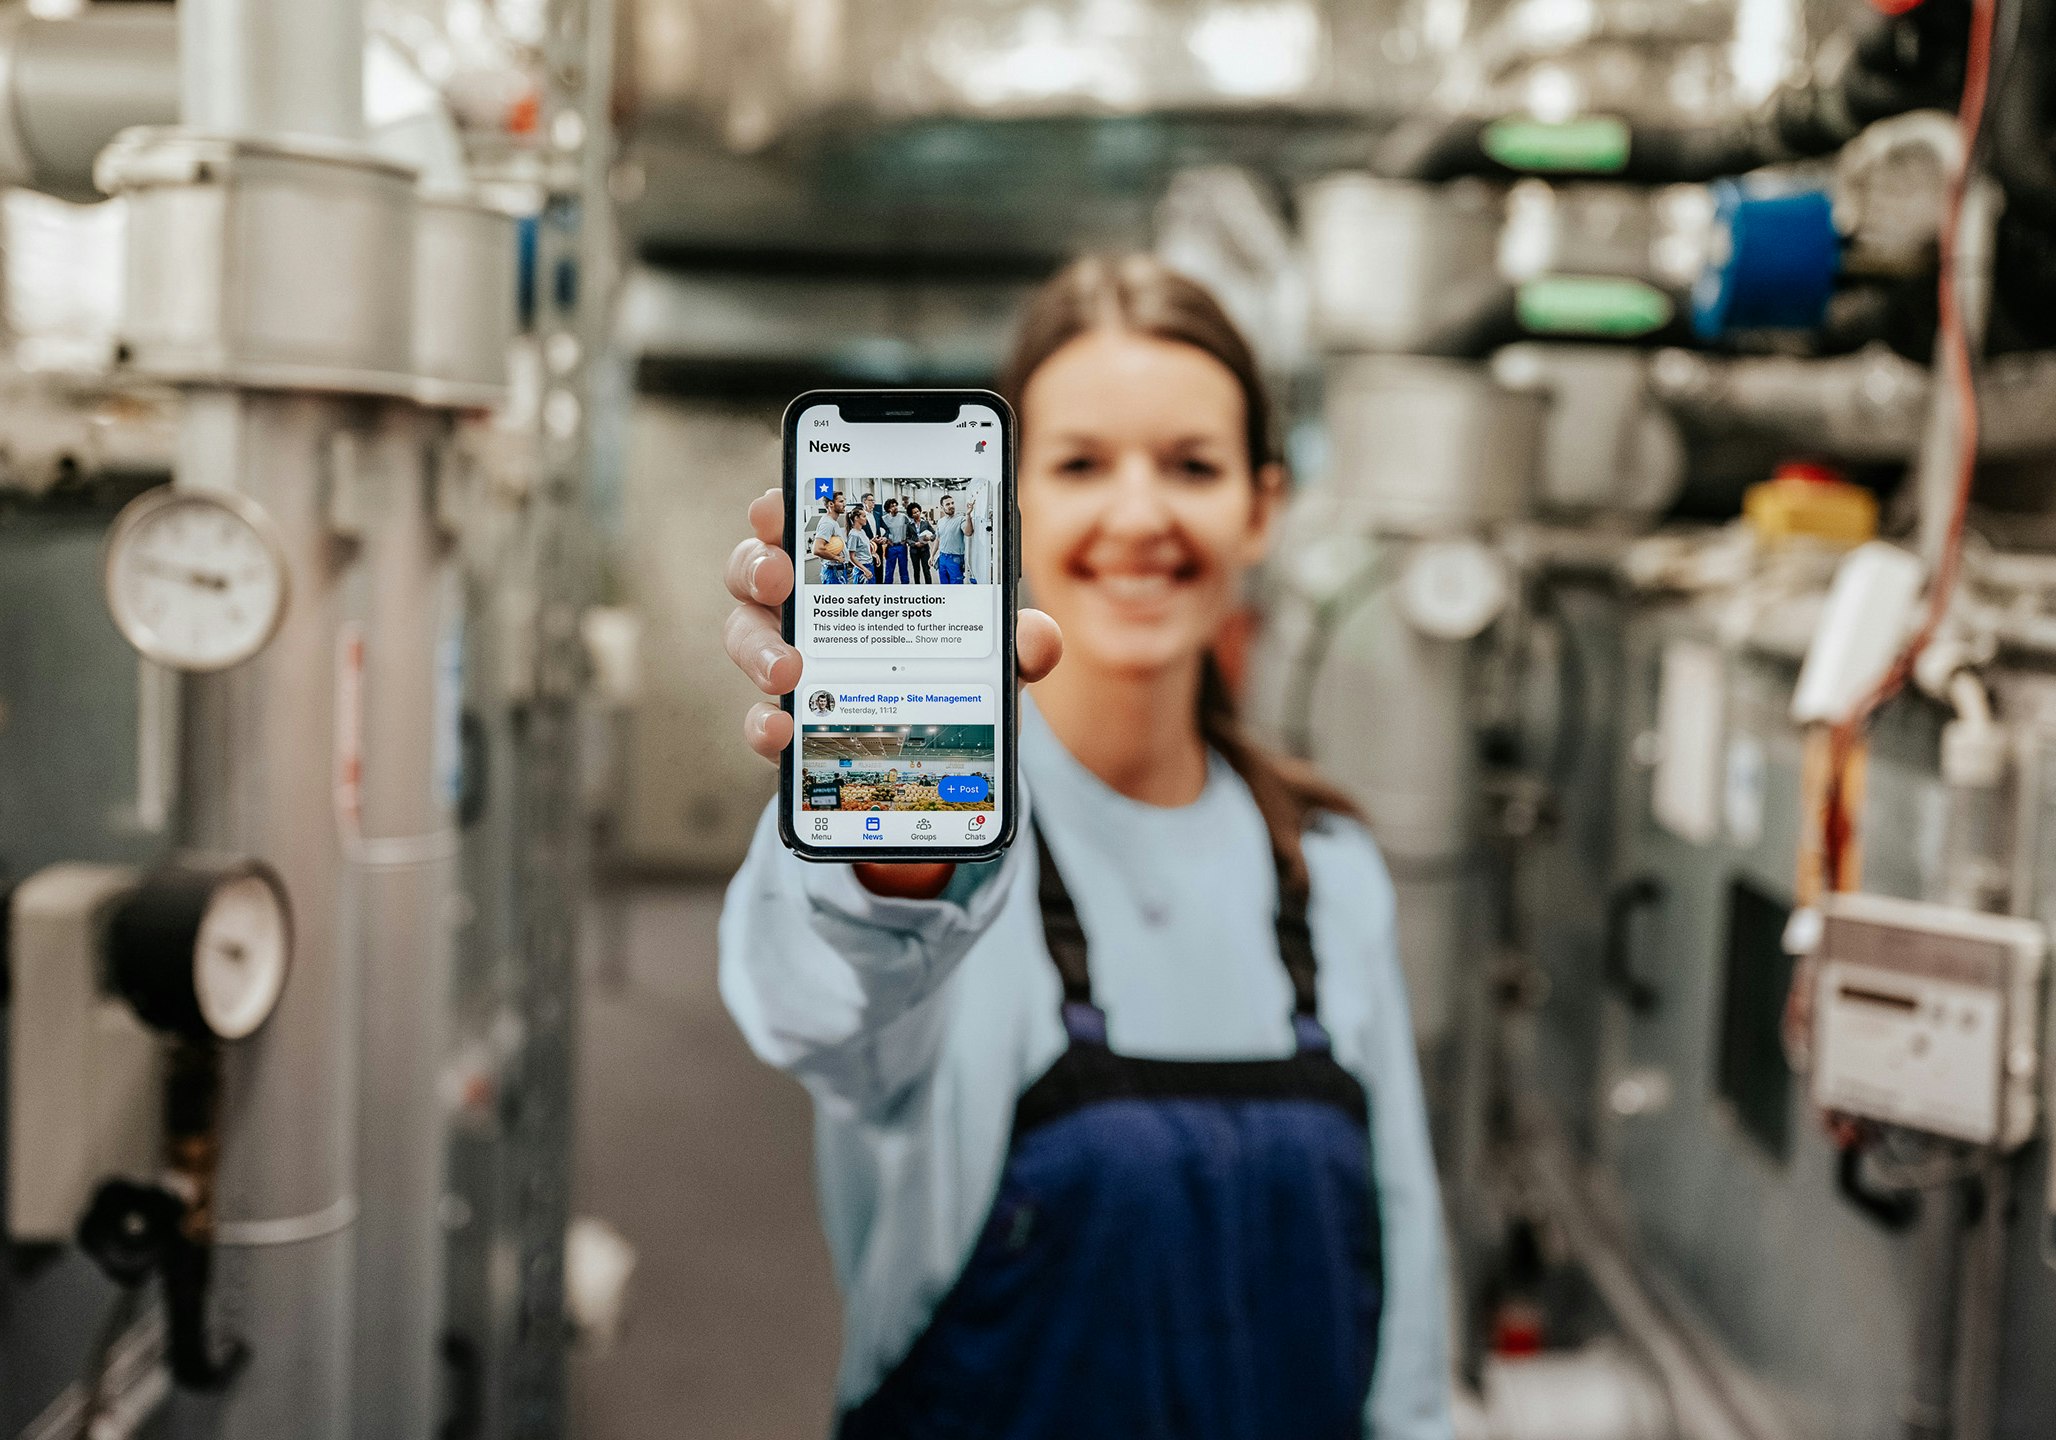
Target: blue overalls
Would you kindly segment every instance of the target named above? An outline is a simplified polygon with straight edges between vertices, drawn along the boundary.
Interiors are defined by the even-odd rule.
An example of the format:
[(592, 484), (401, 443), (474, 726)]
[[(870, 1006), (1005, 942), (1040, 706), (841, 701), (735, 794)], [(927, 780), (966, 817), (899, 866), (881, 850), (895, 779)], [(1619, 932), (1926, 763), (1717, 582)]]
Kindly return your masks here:
[(1293, 984), (1296, 1052), (1285, 1059), (1183, 1062), (1127, 1057), (1108, 1048), (1105, 1013), (1093, 1003), (1084, 931), (1050, 851), (1038, 831), (1041, 920), (1062, 985), (1067, 1050), (1020, 1098), (996, 1200), (965, 1267), (926, 1330), (871, 1397), (842, 1417), (839, 1440), (1363, 1440), (1382, 1306), (1382, 1250), (1365, 1089), (1335, 1058), (1316, 1012), (1315, 961), (1304, 896), (1279, 867), (1278, 952)]

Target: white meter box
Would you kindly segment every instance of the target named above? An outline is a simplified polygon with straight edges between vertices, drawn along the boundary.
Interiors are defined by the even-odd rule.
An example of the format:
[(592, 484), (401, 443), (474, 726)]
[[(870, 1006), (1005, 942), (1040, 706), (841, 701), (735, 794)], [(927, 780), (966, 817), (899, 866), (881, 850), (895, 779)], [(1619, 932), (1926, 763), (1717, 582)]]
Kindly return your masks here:
[(1837, 894), (1822, 902), (1823, 925), (1816, 956), (1814, 1100), (1825, 1108), (1975, 1144), (2013, 1148), (2030, 1139), (2036, 1124), (2040, 994), (2046, 934), (2035, 922), (1871, 895)]

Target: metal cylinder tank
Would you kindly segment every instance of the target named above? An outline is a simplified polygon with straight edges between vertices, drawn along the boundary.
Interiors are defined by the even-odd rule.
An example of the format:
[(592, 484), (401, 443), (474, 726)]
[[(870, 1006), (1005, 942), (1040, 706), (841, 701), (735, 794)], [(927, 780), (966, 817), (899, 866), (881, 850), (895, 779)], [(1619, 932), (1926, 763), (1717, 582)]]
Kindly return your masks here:
[(1482, 188), (1421, 184), (1346, 172), (1326, 177), (1301, 191), (1300, 208), (1308, 255), (1315, 338), (1333, 350), (1401, 351), (1421, 345), (1452, 312), (1453, 303), (1496, 280), (1495, 260), (1501, 220), (1497, 200)]
[(1521, 514), (1529, 501), (1535, 458), (1542, 444), (1547, 402), (1542, 396), (1503, 389), (1483, 365), (1413, 356), (1363, 356), (1340, 357), (1327, 366), (1325, 412), (1329, 441), (1327, 485), (1348, 517), (1379, 531), (1406, 534), (1447, 533), (1504, 522)]

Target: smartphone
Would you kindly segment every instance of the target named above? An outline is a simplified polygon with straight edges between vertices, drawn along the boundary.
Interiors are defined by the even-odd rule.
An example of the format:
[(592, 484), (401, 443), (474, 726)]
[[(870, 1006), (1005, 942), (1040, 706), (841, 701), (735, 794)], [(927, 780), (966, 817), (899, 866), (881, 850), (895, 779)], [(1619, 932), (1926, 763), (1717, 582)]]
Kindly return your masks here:
[(1000, 396), (984, 390), (810, 391), (793, 401), (783, 416), (785, 547), (796, 565), (796, 587), (783, 612), (784, 637), (803, 655), (803, 678), (785, 701), (796, 731), (782, 762), (780, 833), (789, 848), (812, 861), (975, 861), (995, 858), (1013, 839), (1017, 806), (1015, 647), (1018, 567), (1014, 413)]

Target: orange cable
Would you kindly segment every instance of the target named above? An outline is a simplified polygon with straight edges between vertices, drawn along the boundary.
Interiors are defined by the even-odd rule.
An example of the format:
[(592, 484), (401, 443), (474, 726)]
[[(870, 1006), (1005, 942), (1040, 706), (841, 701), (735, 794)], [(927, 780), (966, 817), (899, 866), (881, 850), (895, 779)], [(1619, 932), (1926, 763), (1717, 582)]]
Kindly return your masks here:
[(1871, 715), (1901, 691), (1944, 618), (1960, 571), (1962, 545), (1979, 441), (1979, 417), (1968, 335), (1964, 326), (1956, 274), (1958, 233), (1987, 101), (1996, 0), (1973, 0), (1963, 87), (1958, 116), (1962, 152), (1950, 180), (1939, 237), (1938, 339), (1958, 410), (1957, 473), (1949, 520), (1923, 621), (1882, 678), (1846, 718), (1831, 728), (1826, 815), (1822, 819), (1823, 888), (1836, 889), (1850, 827), (1842, 807), (1841, 783), (1849, 755)]

